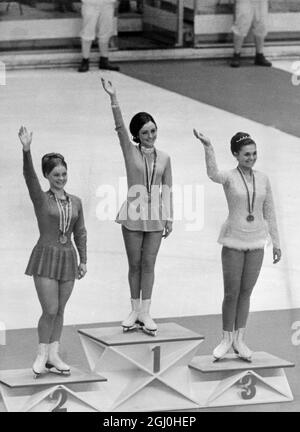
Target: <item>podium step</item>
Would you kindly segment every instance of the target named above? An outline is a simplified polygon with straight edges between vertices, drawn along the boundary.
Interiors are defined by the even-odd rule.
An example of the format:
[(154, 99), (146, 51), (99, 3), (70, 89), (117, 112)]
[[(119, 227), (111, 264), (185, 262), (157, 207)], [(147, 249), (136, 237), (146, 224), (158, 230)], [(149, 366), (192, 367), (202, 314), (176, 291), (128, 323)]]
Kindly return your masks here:
[(256, 404), (282, 402), (287, 402), (294, 399), (285, 374), (284, 369), (294, 367), (293, 363), (265, 352), (255, 352), (252, 356), (252, 362), (245, 362), (234, 354), (229, 354), (223, 359), (213, 363), (213, 355), (205, 356), (197, 356), (190, 362), (189, 366), (192, 372), (193, 389), (193, 393), (201, 407), (213, 407), (235, 405)]
[(0, 383), (1, 383), (12, 389), (28, 387), (53, 386), (63, 384), (71, 384), (101, 382), (107, 381), (107, 379), (100, 375), (82, 371), (76, 368), (72, 367), (71, 370), (71, 375), (67, 376), (63, 375), (59, 375), (51, 372), (44, 374), (37, 378), (34, 378), (33, 374), (32, 369), (28, 369), (8, 370), (0, 371)]
[(78, 330), (79, 334), (86, 336), (107, 346), (118, 346), (136, 344), (147, 344), (178, 341), (199, 340), (204, 340), (204, 336), (183, 327), (175, 323), (162, 323), (158, 325), (157, 336), (153, 337), (146, 334), (140, 330), (133, 331), (124, 333), (121, 327), (112, 327), (96, 328), (82, 329)]
[(4, 370), (0, 372), (0, 411), (9, 412), (39, 412), (49, 411), (56, 412), (79, 411), (91, 411), (95, 412), (100, 411), (99, 402), (99, 395), (104, 393), (101, 387), (102, 383), (108, 380), (101, 375), (79, 370), (79, 369), (72, 367), (70, 376), (66, 376), (48, 372), (34, 379), (32, 369)]
[(287, 368), (295, 366), (295, 364), (277, 357), (271, 354), (264, 352), (254, 352), (252, 358), (252, 362), (246, 362), (237, 357), (235, 354), (228, 354), (225, 358), (220, 360), (216, 362), (213, 362), (213, 355), (202, 356), (198, 356), (193, 359), (189, 366), (204, 373), (220, 372), (231, 371), (237, 371), (261, 369), (278, 368)]
[(91, 369), (94, 373), (104, 374), (108, 379), (104, 386), (111, 403), (102, 404), (102, 411), (157, 411), (170, 410), (173, 405), (177, 409), (192, 409), (198, 407), (197, 402), (193, 396), (190, 377), (191, 373), (188, 366), (205, 337), (175, 323), (163, 323), (158, 325), (158, 332), (156, 337), (147, 335), (141, 331), (123, 332), (121, 327), (96, 328), (79, 330), (80, 337)]

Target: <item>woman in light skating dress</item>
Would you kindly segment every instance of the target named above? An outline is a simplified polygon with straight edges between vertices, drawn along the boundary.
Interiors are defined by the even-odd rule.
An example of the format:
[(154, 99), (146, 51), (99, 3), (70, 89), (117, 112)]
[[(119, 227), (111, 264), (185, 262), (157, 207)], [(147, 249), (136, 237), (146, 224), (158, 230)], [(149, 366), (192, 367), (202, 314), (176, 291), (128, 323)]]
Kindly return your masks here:
[(128, 190), (127, 199), (122, 206), (117, 216), (117, 222), (122, 225), (122, 230), (129, 266), (128, 278), (130, 287), (132, 311), (128, 317), (121, 323), (125, 332), (140, 327), (147, 333), (156, 336), (157, 326), (149, 314), (154, 280), (154, 270), (156, 259), (161, 243), (162, 238), (168, 236), (172, 230), (173, 207), (172, 200), (172, 182), (171, 163), (169, 155), (159, 150), (154, 146), (157, 136), (157, 126), (152, 116), (144, 112), (139, 112), (132, 119), (129, 127), (134, 142), (139, 145), (134, 145), (131, 141), (124, 123), (114, 88), (110, 82), (102, 79), (103, 88), (110, 96), (112, 110), (119, 139), (125, 162), (127, 176)]
[(218, 241), (223, 245), (222, 252), (222, 262), (224, 286), (224, 296), (222, 308), (223, 330), (223, 337), (221, 342), (215, 349), (213, 353), (215, 360), (222, 359), (231, 348), (244, 360), (251, 361), (252, 352), (245, 343), (244, 338), (250, 304), (250, 298), (260, 272), (263, 260), (264, 249), (269, 234), (273, 244), (273, 264), (277, 263), (281, 257), (280, 245), (270, 181), (264, 173), (253, 169), (257, 156), (256, 144), (249, 134), (240, 132), (233, 136), (231, 140), (231, 151), (238, 163), (237, 167), (228, 171), (219, 171), (217, 165), (213, 146), (208, 138), (194, 130), (194, 134), (202, 143), (204, 147), (207, 171), (208, 176), (212, 181), (222, 184), (228, 204), (229, 214), (222, 228)]

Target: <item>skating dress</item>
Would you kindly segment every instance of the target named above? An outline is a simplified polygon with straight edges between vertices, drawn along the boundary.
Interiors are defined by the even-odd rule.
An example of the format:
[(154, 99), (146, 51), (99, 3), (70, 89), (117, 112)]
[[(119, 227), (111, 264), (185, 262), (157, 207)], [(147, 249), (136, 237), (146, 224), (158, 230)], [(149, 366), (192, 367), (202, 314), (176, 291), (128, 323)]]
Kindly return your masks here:
[[(78, 277), (78, 261), (76, 251), (72, 242), (71, 237), (73, 232), (74, 239), (78, 252), (81, 263), (86, 263), (86, 244), (87, 236), (84, 221), (82, 205), (79, 198), (70, 194), (65, 195), (71, 200), (72, 206), (72, 216), (69, 228), (66, 233), (67, 239), (66, 243), (62, 244), (59, 239), (60, 234), (59, 227), (60, 217), (58, 208), (55, 197), (52, 191), (43, 192), (33, 166), (32, 159), (30, 151), (23, 151), (23, 171), (25, 179), (34, 208), (38, 224), (40, 235), (38, 241), (31, 254), (25, 274), (45, 277), (61, 281), (73, 280)], [(63, 204), (68, 200), (60, 200)]]
[[(127, 177), (127, 183), (128, 189), (127, 198), (121, 207), (116, 218), (116, 222), (121, 224), (130, 230), (147, 232), (164, 230), (167, 221), (173, 221), (172, 178), (171, 163), (169, 155), (157, 149), (149, 156), (145, 155), (140, 147), (131, 143), (122, 116), (120, 109), (117, 105), (113, 105), (112, 108), (116, 127), (125, 162)], [(152, 173), (152, 185), (151, 187), (150, 200), (147, 185), (147, 176)], [(147, 175), (147, 162), (150, 169)]]
[[(274, 205), (270, 183), (268, 177), (260, 171), (253, 170), (255, 181), (256, 195), (253, 213), (254, 219), (251, 223), (247, 221), (247, 215), (249, 214), (246, 188), (242, 178), (237, 168), (227, 171), (219, 171), (216, 162), (213, 146), (204, 146), (205, 150), (207, 172), (208, 176), (212, 181), (222, 184), (227, 201), (229, 212), (228, 217), (221, 229), (218, 242), (224, 246), (239, 250), (251, 250), (264, 248), (270, 236), (274, 247), (280, 248), (280, 245), (278, 232)], [(253, 191), (252, 183), (247, 183), (251, 198)]]

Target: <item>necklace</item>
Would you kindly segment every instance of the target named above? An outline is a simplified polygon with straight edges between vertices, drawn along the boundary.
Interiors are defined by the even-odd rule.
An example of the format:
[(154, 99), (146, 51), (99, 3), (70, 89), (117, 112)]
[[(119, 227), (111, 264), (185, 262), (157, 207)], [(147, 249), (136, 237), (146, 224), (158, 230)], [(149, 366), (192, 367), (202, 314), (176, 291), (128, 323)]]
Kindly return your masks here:
[(254, 206), (256, 194), (255, 181), (255, 177), (253, 171), (252, 172), (253, 191), (252, 198), (252, 203), (250, 200), (250, 194), (248, 186), (243, 173), (241, 169), (238, 166), (237, 168), (240, 174), (244, 184), (247, 192), (248, 206), (248, 215), (246, 218), (247, 221), (250, 222), (254, 221), (254, 215), (252, 214), (254, 210)]

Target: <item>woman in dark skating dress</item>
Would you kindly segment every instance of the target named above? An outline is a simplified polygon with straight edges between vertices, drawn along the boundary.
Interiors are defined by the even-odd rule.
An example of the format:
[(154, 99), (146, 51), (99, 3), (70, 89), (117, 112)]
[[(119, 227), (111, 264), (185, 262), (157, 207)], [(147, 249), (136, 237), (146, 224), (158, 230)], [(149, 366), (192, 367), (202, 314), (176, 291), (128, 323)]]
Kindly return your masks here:
[[(36, 289), (42, 309), (42, 313), (38, 325), (39, 344), (37, 357), (33, 365), (33, 371), (36, 377), (40, 374), (49, 371), (66, 374), (70, 374), (70, 367), (59, 357), (59, 343), (63, 326), (64, 309), (73, 289), (75, 279), (84, 277), (86, 273), (86, 232), (81, 201), (78, 197), (65, 192), (64, 187), (67, 181), (67, 165), (62, 155), (55, 153), (44, 155), (42, 159), (42, 169), (44, 177), (49, 181), (50, 188), (47, 192), (43, 192), (34, 169), (30, 151), (32, 138), (32, 133), (28, 132), (26, 128), (22, 126), (19, 131), (19, 138), (23, 147), (23, 171), (25, 179), (33, 205), (39, 228), (40, 236), (36, 245), (33, 250), (25, 274), (33, 276)], [(71, 240), (72, 233), (78, 251), (80, 262), (78, 266), (76, 251)]]
[(157, 326), (149, 314), (154, 278), (154, 271), (156, 259), (160, 246), (162, 238), (166, 238), (172, 231), (173, 212), (172, 193), (172, 182), (171, 161), (169, 156), (154, 146), (157, 136), (157, 126), (152, 116), (144, 112), (139, 112), (132, 118), (129, 128), (136, 146), (131, 142), (126, 129), (118, 103), (115, 89), (110, 82), (102, 79), (103, 88), (109, 94), (116, 128), (125, 162), (127, 176), (128, 190), (127, 198), (119, 212), (116, 221), (122, 225), (122, 230), (129, 266), (128, 278), (130, 287), (132, 311), (128, 317), (121, 323), (125, 332), (140, 326), (143, 331), (153, 336), (157, 334)]

